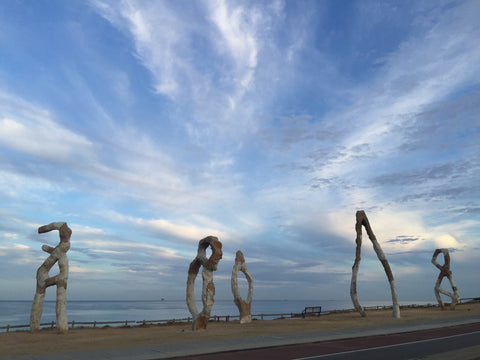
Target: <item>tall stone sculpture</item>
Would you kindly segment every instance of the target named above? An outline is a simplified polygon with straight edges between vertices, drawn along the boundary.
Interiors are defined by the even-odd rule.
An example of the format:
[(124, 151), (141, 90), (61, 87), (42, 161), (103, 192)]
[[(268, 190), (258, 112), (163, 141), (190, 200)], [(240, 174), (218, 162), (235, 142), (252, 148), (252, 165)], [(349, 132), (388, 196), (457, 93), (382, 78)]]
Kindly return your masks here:
[[(444, 311), (445, 307), (440, 296), (440, 293), (450, 297), (452, 300), (450, 304), (450, 309), (454, 310), (456, 305), (459, 301), (460, 297), (459, 292), (453, 280), (452, 276), (452, 272), (450, 269), (450, 259), (449, 250), (445, 248), (440, 249), (436, 249), (434, 253), (431, 261), (440, 271), (434, 290), (437, 300), (441, 309)], [(441, 283), (444, 277), (447, 277), (453, 290), (453, 294), (442, 289), (441, 287)], [(441, 252), (444, 256), (445, 262), (443, 266), (437, 263), (436, 259)]]
[[(64, 332), (68, 331), (68, 323), (66, 309), (66, 292), (69, 268), (68, 259), (66, 254), (70, 247), (70, 239), (72, 232), (65, 222), (55, 222), (38, 228), (38, 233), (43, 233), (59, 229), (60, 243), (54, 248), (47, 245), (42, 245), (42, 250), (50, 254), (37, 271), (36, 280), (36, 291), (31, 309), (30, 322), (30, 327), (31, 331), (35, 331), (39, 329), (46, 289), (46, 288), (55, 284), (57, 288), (56, 299), (56, 324), (58, 332)], [(58, 260), (59, 274), (52, 277), (49, 276), (49, 271)]]
[(383, 266), (390, 284), (393, 304), (393, 317), (400, 318), (400, 312), (397, 293), (392, 272), (388, 262), (371, 228), (367, 217), (364, 211), (362, 210), (356, 212), (356, 223), (355, 227), (357, 236), (356, 237), (356, 255), (354, 264), (352, 268), (352, 275), (350, 293), (353, 304), (356, 310), (360, 313), (363, 318), (366, 314), (363, 307), (359, 304), (356, 286), (357, 280), (357, 275), (361, 259), (362, 231), (362, 226), (364, 226), (373, 246), (378, 258)]
[[(217, 270), (218, 264), (222, 257), (222, 244), (217, 237), (209, 236), (199, 241), (197, 255), (195, 259), (191, 263), (189, 267), (188, 274), (186, 292), (186, 300), (188, 308), (193, 318), (192, 330), (206, 329), (212, 307), (214, 303), (215, 287), (213, 281), (213, 271)], [(194, 289), (194, 285), (199, 269), (203, 265), (202, 276), (203, 281), (202, 296), (203, 308), (201, 312), (198, 312), (195, 302)], [(209, 246), (213, 252), (207, 260), (206, 254), (206, 250)]]
[[(236, 253), (235, 263), (233, 267), (231, 279), (231, 285), (232, 291), (234, 298), (234, 302), (237, 306), (239, 310), (240, 314), (240, 324), (252, 322), (251, 315), (251, 304), (253, 297), (253, 279), (251, 275), (246, 266), (245, 259), (243, 254), (239, 249)], [(242, 300), (238, 287), (238, 272), (239, 270), (243, 272), (247, 280), (248, 284), (248, 295), (245, 301)]]

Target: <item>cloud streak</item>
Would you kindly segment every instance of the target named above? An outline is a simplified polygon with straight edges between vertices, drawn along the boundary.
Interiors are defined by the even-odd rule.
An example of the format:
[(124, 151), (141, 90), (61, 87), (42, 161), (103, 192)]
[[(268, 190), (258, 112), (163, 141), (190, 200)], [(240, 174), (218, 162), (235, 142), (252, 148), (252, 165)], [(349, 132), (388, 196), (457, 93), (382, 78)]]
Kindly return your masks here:
[[(34, 5), (28, 15), (20, 2), (0, 4), (2, 22), (0, 84), (0, 256), (6, 269), (19, 274), (21, 297), (31, 293), (29, 278), (43, 258), (39, 243), (56, 244), (58, 234), (37, 235), (37, 226), (54, 221), (67, 221), (73, 230), (70, 256), (76, 287), (74, 296), (87, 297), (103, 286), (113, 298), (120, 295), (123, 280), (144, 298), (156, 298), (161, 291), (183, 299), (186, 268), (196, 255), (198, 240), (209, 235), (217, 235), (224, 244), (224, 257), (217, 272), (219, 297), (230, 298), (228, 283), (235, 251), (241, 249), (258, 286), (257, 298), (321, 298), (326, 292), (342, 300), (346, 296), (355, 247), (354, 211), (364, 209), (398, 279), (401, 297), (433, 299), (433, 293), (410, 284), (412, 277), (428, 282), (431, 255), (436, 247), (449, 247), (459, 271), (456, 281), (460, 289), (474, 289), (470, 268), (478, 256), (479, 162), (480, 51), (478, 47), (480, 6), (475, 2), (424, 4), (309, 2), (167, 1), (94, 1), (74, 5), (77, 17), (65, 4), (46, 10)], [(365, 241), (361, 275), (370, 294), (380, 294), (385, 280), (369, 241)], [(287, 291), (293, 283), (300, 289), (297, 295)]]

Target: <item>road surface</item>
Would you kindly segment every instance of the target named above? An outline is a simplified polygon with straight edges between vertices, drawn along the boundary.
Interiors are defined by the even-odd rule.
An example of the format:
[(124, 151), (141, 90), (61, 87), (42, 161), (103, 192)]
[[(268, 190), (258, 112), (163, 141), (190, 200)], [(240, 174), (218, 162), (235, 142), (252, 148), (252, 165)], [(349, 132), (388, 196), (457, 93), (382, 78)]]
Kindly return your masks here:
[(394, 360), (417, 359), (456, 359), (467, 360), (480, 359), (480, 322), (434, 329), (359, 338), (303, 344), (230, 352), (184, 357), (177, 359), (192, 360), (238, 360), (242, 359), (255, 360), (273, 359), (280, 360), (321, 360), (338, 360), (351, 359), (360, 360), (383, 359)]

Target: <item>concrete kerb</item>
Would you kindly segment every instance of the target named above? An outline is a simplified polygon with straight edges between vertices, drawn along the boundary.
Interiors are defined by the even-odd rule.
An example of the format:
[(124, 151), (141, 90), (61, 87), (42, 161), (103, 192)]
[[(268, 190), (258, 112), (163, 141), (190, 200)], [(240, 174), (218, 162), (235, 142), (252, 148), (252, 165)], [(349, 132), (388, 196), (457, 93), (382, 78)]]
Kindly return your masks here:
[(299, 333), (291, 333), (223, 339), (166, 344), (151, 345), (70, 352), (11, 356), (13, 357), (3, 357), (0, 359), (17, 360), (97, 360), (101, 359), (130, 360), (145, 360), (168, 359), (188, 356), (265, 348), (318, 342), (398, 333), (432, 329), (442, 327), (459, 325), (480, 322), (480, 315), (466, 317), (425, 321), (407, 324), (394, 324), (385, 326), (353, 328), (328, 331), (315, 331)]

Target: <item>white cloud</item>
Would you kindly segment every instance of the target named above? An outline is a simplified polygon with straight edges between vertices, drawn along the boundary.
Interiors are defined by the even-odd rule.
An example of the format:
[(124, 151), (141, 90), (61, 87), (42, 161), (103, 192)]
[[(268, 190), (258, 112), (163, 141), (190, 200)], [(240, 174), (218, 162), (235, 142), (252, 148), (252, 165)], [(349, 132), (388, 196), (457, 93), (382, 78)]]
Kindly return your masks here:
[(4, 146), (13, 150), (47, 159), (58, 161), (64, 161), (74, 156), (84, 156), (92, 151), (93, 145), (88, 139), (71, 131), (47, 117), (39, 115), (33, 118), (18, 118), (4, 117), (0, 119), (0, 143)]
[(186, 89), (184, 81), (190, 82), (189, 78), (193, 76), (194, 70), (185, 58), (191, 52), (188, 48), (188, 36), (190, 29), (189, 22), (178, 17), (166, 2), (139, 2), (133, 1), (118, 3), (99, 1), (93, 1), (94, 8), (115, 26), (129, 33), (133, 39), (137, 55), (148, 70), (152, 73), (155, 83), (154, 87), (157, 92), (174, 99), (183, 94)]
[[(74, 21), (82, 28), (87, 17), (91, 26), (82, 35), (90, 50), (76, 51), (74, 58), (56, 66), (40, 62), (30, 65), (42, 67), (45, 75), (57, 79), (42, 96), (30, 95), (30, 103), (0, 92), (0, 148), (7, 150), (1, 154), (0, 186), (4, 213), (36, 218), (64, 216), (72, 229), (72, 271), (79, 277), (87, 274), (88, 262), (101, 259), (105, 278), (114, 276), (112, 269), (155, 280), (160, 271), (156, 264), (174, 267), (190, 261), (198, 240), (208, 235), (218, 236), (225, 246), (225, 264), (233, 262), (233, 244), (240, 244), (250, 264), (264, 272), (263, 286), (288, 284), (275, 279), (296, 274), (300, 280), (322, 273), (336, 278), (350, 268), (355, 244), (355, 209), (365, 208), (374, 231), (392, 265), (414, 277), (420, 270), (403, 259), (431, 254), (436, 247), (455, 248), (455, 260), (461, 267), (477, 255), (478, 222), (471, 220), (477, 211), (476, 160), (457, 161), (474, 157), (478, 149), (474, 134), (476, 107), (460, 114), (455, 110), (476, 103), (477, 97), (461, 97), (479, 82), (480, 49), (472, 41), (479, 38), (478, 5), (473, 2), (451, 5), (449, 10), (415, 13), (415, 7), (405, 12), (412, 16), (387, 46), (389, 55), (375, 37), (364, 43), (362, 36), (378, 30), (377, 5), (365, 12), (373, 18), (366, 31), (360, 26), (351, 26), (350, 20), (367, 21), (361, 14), (347, 18), (343, 28), (330, 28), (323, 15), (332, 15), (324, 4), (308, 3), (204, 1), (185, 7), (186, 2), (124, 1), (91, 1), (94, 11)], [(9, 224), (3, 219), (3, 242), (20, 243), (22, 238), (32, 239), (36, 224)], [(38, 245), (31, 250), (14, 245), (0, 248), (0, 252), (26, 261), (33, 253), (32, 270), (45, 258)], [(365, 266), (377, 272), (369, 279), (386, 282), (368, 237), (364, 236)], [(347, 255), (349, 266), (318, 264), (323, 258)], [(461, 203), (447, 184), (462, 185), (462, 195), (470, 204)], [(458, 139), (450, 140), (451, 152), (443, 150), (444, 133), (458, 133)], [(33, 83), (23, 94), (38, 94), (42, 87)], [(19, 75), (17, 85), (7, 84), (10, 88), (27, 87)], [(279, 271), (266, 271), (272, 261), (281, 266)], [(79, 32), (65, 34), (73, 45)], [(58, 234), (50, 234), (52, 242), (58, 243)], [(69, 20), (69, 13), (62, 13), (61, 21)], [(152, 76), (146, 83), (144, 68)], [(397, 10), (386, 7), (389, 17)], [(339, 33), (346, 42), (335, 42)], [(142, 265), (149, 262), (156, 265), (143, 269)], [(65, 93), (61, 101), (54, 94)], [(108, 20), (112, 28), (95, 14)], [(42, 100), (49, 105), (33, 105)], [(23, 226), (31, 232), (17, 231)]]
[(23, 244), (17, 243), (12, 244), (7, 244), (4, 246), (0, 246), (0, 255), (3, 259), (2, 262), (7, 266), (39, 266), (43, 260), (39, 260), (42, 258), (37, 253), (28, 246)]
[(190, 225), (182, 225), (174, 224), (165, 220), (161, 219), (155, 220), (149, 220), (145, 222), (141, 221), (140, 224), (143, 223), (151, 228), (179, 238), (188, 239), (188, 240), (197, 241), (209, 235), (213, 235), (222, 238), (227, 238), (226, 234), (221, 231), (215, 229), (211, 229)]
[(113, 212), (109, 213), (104, 215), (113, 221), (122, 223), (126, 222), (140, 228), (145, 228), (159, 233), (164, 235), (171, 236), (191, 242), (196, 242), (205, 237), (211, 235), (216, 236), (220, 239), (229, 239), (230, 237), (226, 231), (219, 228), (213, 228), (207, 227), (208, 225), (212, 225), (220, 226), (207, 218), (203, 217), (197, 217), (198, 220), (207, 226), (187, 224), (185, 220), (181, 225), (164, 219), (144, 219), (125, 215)]
[(460, 6), (452, 12), (442, 13), (442, 17), (433, 20), (439, 21), (431, 31), (416, 34), (404, 42), (390, 54), (375, 78), (367, 83), (360, 83), (351, 92), (353, 104), (332, 115), (327, 121), (344, 127), (349, 124), (350, 128), (345, 134), (344, 138), (335, 148), (340, 155), (324, 164), (317, 170), (319, 176), (328, 177), (345, 175), (366, 168), (365, 163), (358, 161), (359, 157), (384, 157), (396, 155), (399, 147), (407, 138), (403, 136), (402, 127), (414, 114), (421, 113), (428, 105), (441, 101), (455, 93), (459, 87), (464, 87), (479, 80), (480, 71), (477, 65), (480, 61), (480, 48), (471, 45), (472, 39), (480, 37), (480, 30), (474, 21), (464, 21), (465, 17), (471, 17), (471, 13), (479, 12), (471, 3)]
[(243, 94), (243, 92), (251, 86), (254, 79), (254, 73), (257, 65), (258, 47), (258, 41), (256, 31), (257, 24), (262, 16), (255, 8), (246, 8), (239, 6), (229, 8), (228, 4), (224, 1), (218, 1), (214, 2), (206, 2), (210, 6), (211, 18), (218, 29), (222, 40), (218, 46), (219, 50), (226, 47), (228, 50), (236, 65), (238, 77), (237, 81), (244, 90), (236, 94), (236, 98), (230, 97), (232, 109), (236, 108), (236, 103)]
[(30, 250), (30, 247), (26, 245), (22, 244), (14, 244), (13, 247), (14, 249), (19, 250)]
[(105, 273), (105, 271), (100, 269), (92, 269), (91, 267), (87, 268), (82, 267), (78, 266), (70, 266), (69, 268), (69, 272), (76, 274), (98, 274)]
[(75, 241), (75, 245), (81, 247), (86, 247), (93, 253), (97, 252), (106, 255), (116, 255), (120, 254), (127, 255), (133, 262), (135, 258), (135, 255), (148, 254), (153, 257), (168, 259), (182, 259), (181, 255), (178, 255), (177, 251), (166, 247), (148, 243), (125, 241), (117, 241), (97, 239), (91, 240), (79, 239)]
[(294, 273), (303, 273), (324, 274), (333, 274), (346, 275), (350, 274), (349, 268), (344, 266), (338, 265), (334, 263), (322, 263), (306, 267), (300, 267), (297, 265), (293, 270)]
[(73, 158), (83, 157), (88, 158), (94, 150), (92, 142), (84, 136), (73, 131), (59, 122), (57, 122), (49, 112), (42, 108), (31, 104), (23, 100), (0, 91), (0, 145), (10, 149), (16, 151), (56, 162), (64, 162)]
[(436, 237), (435, 242), (436, 248), (458, 248), (460, 244), (458, 240), (453, 236), (450, 234), (441, 234)]
[(3, 236), (9, 239), (12, 239), (13, 240), (18, 238), (18, 234), (14, 233), (4, 233)]
[[(273, 2), (267, 9), (261, 9), (261, 5), (250, 6), (228, 3), (223, 1), (198, 3), (195, 9), (200, 12), (192, 18), (192, 13), (173, 3), (163, 2), (134, 1), (119, 3), (99, 1), (92, 2), (94, 8), (114, 26), (133, 39), (135, 52), (141, 62), (151, 73), (155, 91), (167, 97), (176, 103), (192, 111), (192, 118), (185, 121), (184, 126), (191, 138), (200, 144), (213, 143), (218, 147), (218, 141), (212, 141), (210, 137), (218, 135), (232, 137), (238, 140), (257, 127), (251, 117), (255, 102), (247, 101), (246, 96), (255, 88), (255, 73), (258, 66), (258, 60), (264, 37), (269, 28), (274, 17), (278, 17), (282, 7)], [(221, 62), (221, 66), (211, 66)]]
[[(186, 172), (180, 170), (180, 165), (169, 156), (146, 134), (140, 132), (136, 129), (127, 127), (118, 127), (111, 131), (107, 142), (95, 136), (95, 142), (71, 130), (53, 117), (48, 111), (13, 96), (0, 93), (0, 146), (15, 152), (31, 155), (36, 164), (30, 167), (11, 161), (14, 157), (5, 157), (6, 166), (0, 173), (0, 182), (6, 193), (13, 197), (25, 195), (28, 189), (32, 198), (40, 198), (39, 190), (57, 191), (78, 190), (85, 185), (88, 191), (95, 192), (97, 188), (93, 183), (106, 190), (104, 184), (109, 184), (108, 191), (125, 193), (124, 188), (128, 186), (130, 197), (157, 200), (170, 203), (184, 198), (186, 202), (194, 196), (190, 188)], [(69, 175), (50, 180), (51, 174), (56, 171)], [(87, 183), (74, 181), (75, 175), (85, 179)], [(28, 172), (24, 174), (17, 171), (19, 167)], [(152, 192), (160, 195), (151, 197)]]
[(85, 238), (100, 237), (105, 236), (108, 234), (103, 229), (72, 223), (74, 224), (68, 224), (70, 228), (75, 229), (71, 231), (77, 238)]

